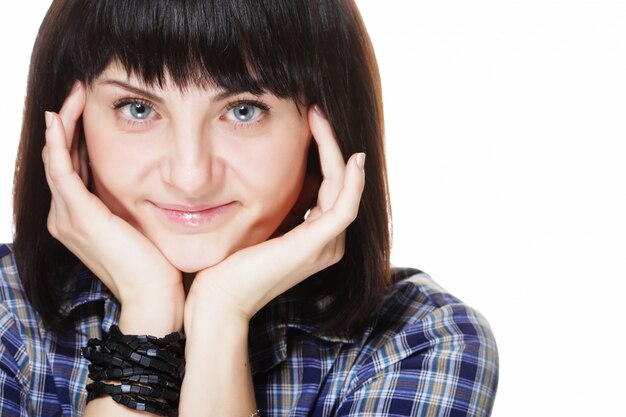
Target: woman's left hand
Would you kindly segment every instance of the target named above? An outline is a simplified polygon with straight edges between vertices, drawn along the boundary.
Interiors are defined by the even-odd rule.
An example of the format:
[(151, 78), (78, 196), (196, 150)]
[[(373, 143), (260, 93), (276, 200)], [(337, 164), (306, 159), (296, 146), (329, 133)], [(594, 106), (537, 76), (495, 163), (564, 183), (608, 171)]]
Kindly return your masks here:
[(235, 252), (218, 264), (197, 273), (185, 301), (184, 325), (187, 338), (186, 353), (187, 369), (181, 390), (179, 415), (248, 415), (257, 408), (248, 353), (248, 336), (249, 322), (253, 315), (274, 298), (313, 274), (339, 261), (344, 255), (346, 227), (356, 218), (364, 183), (364, 171), (357, 163), (357, 156), (363, 162), (364, 154), (354, 155), (345, 163), (329, 123), (319, 112), (309, 108), (308, 114), (310, 127), (319, 150), (323, 180), (320, 186), (317, 203), (303, 223), (280, 236)]
[(318, 195), (317, 203), (304, 222), (281, 236), (238, 251), (216, 265), (197, 273), (188, 295), (185, 308), (185, 328), (192, 331), (194, 318), (200, 309), (207, 309), (224, 317), (237, 318), (247, 323), (255, 313), (274, 298), (315, 273), (337, 262), (343, 257), (345, 248), (345, 230), (356, 218), (364, 185), (364, 170), (356, 161), (360, 159), (364, 163), (365, 154), (355, 154), (345, 163), (330, 124), (320, 112), (311, 107), (308, 112), (309, 124), (319, 151), (323, 178)]

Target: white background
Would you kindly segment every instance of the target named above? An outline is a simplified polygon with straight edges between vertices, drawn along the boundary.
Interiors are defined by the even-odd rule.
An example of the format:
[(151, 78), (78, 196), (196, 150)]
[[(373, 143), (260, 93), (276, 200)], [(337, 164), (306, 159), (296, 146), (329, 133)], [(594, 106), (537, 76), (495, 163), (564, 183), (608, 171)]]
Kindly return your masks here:
[[(622, 282), (626, 277), (626, 145), (626, 2), (615, 0), (479, 0), (399, 1), (359, 0), (359, 4), (376, 49), (383, 79), (387, 129), (387, 142), (394, 220), (394, 264), (423, 268), (449, 290), (487, 315), (499, 342), (502, 378), (493, 417), (620, 415), (626, 382)], [(11, 241), (11, 184), (30, 49), (39, 23), (50, 1), (31, 0), (0, 5), (0, 29), (2, 96), (0, 103), (0, 241)]]

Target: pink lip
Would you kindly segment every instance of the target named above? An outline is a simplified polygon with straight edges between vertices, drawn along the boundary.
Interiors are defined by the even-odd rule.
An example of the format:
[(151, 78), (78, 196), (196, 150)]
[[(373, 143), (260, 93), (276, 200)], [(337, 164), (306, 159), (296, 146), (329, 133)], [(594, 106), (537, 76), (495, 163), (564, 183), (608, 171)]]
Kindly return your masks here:
[(213, 222), (228, 210), (234, 202), (215, 205), (210, 204), (206, 204), (190, 206), (160, 203), (151, 202), (154, 207), (168, 220), (176, 224), (188, 227), (198, 227)]

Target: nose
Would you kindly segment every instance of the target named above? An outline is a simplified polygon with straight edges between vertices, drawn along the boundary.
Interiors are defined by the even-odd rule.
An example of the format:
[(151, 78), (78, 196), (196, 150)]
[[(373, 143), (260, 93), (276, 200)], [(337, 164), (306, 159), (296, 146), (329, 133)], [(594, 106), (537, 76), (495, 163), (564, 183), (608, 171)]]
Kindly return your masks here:
[(181, 129), (173, 135), (163, 174), (164, 180), (186, 198), (192, 199), (201, 197), (209, 192), (216, 178), (214, 171), (219, 164), (214, 161), (217, 157), (213, 151), (210, 140), (205, 133), (200, 130)]

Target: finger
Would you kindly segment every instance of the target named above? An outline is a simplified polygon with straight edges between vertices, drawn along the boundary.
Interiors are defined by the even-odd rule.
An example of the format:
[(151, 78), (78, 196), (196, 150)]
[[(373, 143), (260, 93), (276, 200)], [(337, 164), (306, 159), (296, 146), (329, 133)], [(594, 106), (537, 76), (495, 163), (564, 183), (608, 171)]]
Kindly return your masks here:
[(305, 219), (307, 222), (311, 222), (315, 220), (321, 216), (322, 214), (322, 212), (320, 208), (319, 207), (315, 207), (311, 209), (310, 209)]
[(84, 169), (86, 164), (85, 160), (86, 154), (83, 144), (79, 142), (80, 132), (80, 119), (84, 110), (85, 102), (85, 96), (84, 85), (77, 80), (65, 101), (59, 113), (64, 126), (66, 143), (69, 149), (74, 169), (82, 180), (86, 186), (88, 183), (88, 171)]
[(331, 210), (337, 212), (337, 214), (344, 218), (346, 227), (355, 219), (358, 213), (359, 206), (365, 183), (365, 173), (364, 169), (365, 153), (358, 153), (351, 156), (347, 164), (344, 182), (342, 189), (336, 201)]
[(44, 169), (46, 180), (50, 189), (51, 194), (50, 207), (47, 220), (47, 226), (48, 230), (53, 236), (57, 236), (56, 222), (57, 214), (59, 209), (57, 208), (58, 204), (58, 199), (55, 200), (56, 190), (52, 182), (48, 173), (49, 158), (48, 157), (48, 149), (45, 145), (42, 151), (42, 158), (44, 165)]
[(50, 176), (49, 173), (50, 168), (49, 167), (50, 164), (49, 159), (49, 148), (46, 144), (42, 151), (42, 158), (44, 166), (45, 177), (51, 192), (51, 200), (52, 198), (51, 204), (54, 204), (55, 197), (58, 193)]
[[(44, 164), (44, 169), (47, 182), (51, 192), (51, 207), (48, 219), (48, 229), (53, 232), (52, 226), (56, 229), (56, 222), (59, 215), (67, 212), (66, 206), (64, 201), (60, 196), (56, 185), (60, 178), (64, 175), (58, 166), (58, 156), (56, 161), (51, 160), (58, 151), (54, 152), (55, 145), (64, 149), (65, 138), (58, 135), (64, 136), (63, 131), (59, 126), (58, 118), (52, 112), (46, 112), (46, 123), (48, 127), (46, 131), (46, 144), (42, 151), (42, 157)], [(63, 163), (59, 166), (63, 169)]]
[(314, 105), (309, 111), (309, 122), (313, 137), (317, 144), (320, 157), (320, 163), (323, 179), (318, 196), (318, 204), (323, 212), (332, 207), (343, 184), (345, 169), (345, 162), (331, 126), (326, 118), (320, 112), (313, 109)]
[(354, 220), (358, 213), (361, 198), (365, 182), (365, 172), (357, 163), (357, 158), (364, 158), (364, 154), (355, 154), (348, 160), (344, 181), (341, 190), (335, 202), (331, 208), (323, 213), (317, 209), (312, 210), (308, 217), (306, 222), (311, 228), (302, 233), (310, 239), (318, 239), (327, 242), (336, 237), (346, 229)]
[(47, 162), (50, 175), (53, 181), (58, 177), (70, 174), (74, 172), (73, 166), (66, 141), (66, 134), (61, 120), (59, 115), (53, 112), (46, 112), (46, 118), (47, 128), (45, 133), (47, 153)]
[(46, 180), (50, 189), (51, 194), (50, 207), (47, 220), (47, 228), (51, 235), (58, 238), (59, 237), (58, 230), (58, 225), (60, 221), (59, 215), (67, 212), (66, 207), (62, 199), (58, 197), (58, 192), (49, 174), (49, 148), (46, 144), (42, 152), (42, 157), (44, 164), (44, 169)]
[(76, 135), (76, 125), (82, 114), (85, 104), (85, 95), (84, 88), (81, 82), (77, 81), (73, 85), (72, 89), (65, 100), (59, 113), (60, 118), (65, 131), (65, 137), (68, 149), (71, 149)]
[(46, 174), (50, 187), (56, 201), (65, 203), (69, 205), (88, 204), (89, 199), (89, 193), (86, 189), (82, 180), (74, 169), (73, 163), (66, 145), (65, 134), (59, 115), (52, 112), (46, 112), (46, 119), (48, 126), (46, 133), (46, 145), (44, 151), (45, 159)]

